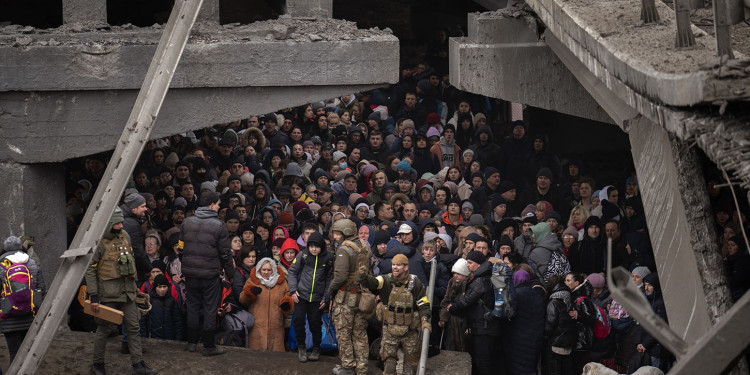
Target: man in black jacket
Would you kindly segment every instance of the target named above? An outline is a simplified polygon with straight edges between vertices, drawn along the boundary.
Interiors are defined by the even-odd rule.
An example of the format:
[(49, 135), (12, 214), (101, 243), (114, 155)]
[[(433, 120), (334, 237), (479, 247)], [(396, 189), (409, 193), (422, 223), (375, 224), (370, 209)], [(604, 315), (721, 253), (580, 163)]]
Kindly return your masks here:
[(145, 252), (144, 241), (144, 234), (141, 229), (141, 225), (145, 216), (147, 210), (145, 198), (141, 194), (136, 193), (127, 195), (124, 199), (124, 204), (120, 207), (124, 215), (123, 229), (130, 237), (132, 247), (136, 265), (136, 278), (139, 284), (145, 279), (145, 275), (151, 271), (151, 264)]
[(477, 370), (480, 375), (498, 374), (497, 358), (501, 351), (500, 320), (490, 320), (484, 316), (494, 307), (494, 292), (490, 280), (492, 269), (492, 263), (486, 260), (485, 255), (478, 251), (470, 251), (466, 258), (468, 268), (474, 274), (467, 282), (466, 292), (457, 299), (455, 303), (448, 305), (447, 309), (451, 314), (467, 318), (474, 344), (474, 352), (472, 357), (473, 365)]
[[(199, 336), (203, 338), (204, 352), (205, 357), (225, 353), (224, 349), (216, 347), (214, 338), (217, 312), (220, 304), (222, 291), (221, 276), (223, 271), (230, 282), (234, 274), (228, 230), (226, 226), (218, 217), (218, 212), (220, 205), (220, 198), (216, 193), (206, 192), (201, 195), (200, 200), (201, 207), (197, 209), (194, 215), (184, 220), (181, 230), (179, 246), (182, 250), (182, 272), (186, 282), (187, 320), (187, 329), (186, 333), (188, 344), (186, 349), (192, 352), (196, 350)], [(203, 314), (203, 324), (201, 329), (199, 314)]]

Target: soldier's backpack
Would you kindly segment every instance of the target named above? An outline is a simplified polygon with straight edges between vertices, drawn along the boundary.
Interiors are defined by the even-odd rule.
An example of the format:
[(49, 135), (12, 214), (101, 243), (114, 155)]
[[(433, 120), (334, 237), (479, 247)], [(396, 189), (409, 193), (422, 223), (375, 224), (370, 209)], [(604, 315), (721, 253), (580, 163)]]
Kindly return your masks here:
[[(372, 256), (369, 248), (362, 240), (355, 238), (356, 239), (347, 240), (342, 243), (341, 246), (346, 246), (352, 249), (355, 253), (357, 257), (357, 262), (356, 267), (358, 273), (360, 269), (366, 269), (369, 276), (371, 273), (370, 260)], [(369, 289), (360, 287), (360, 291), (357, 303), (357, 307), (359, 311), (368, 316), (373, 313), (377, 304), (376, 297)], [(349, 282), (349, 284), (354, 284), (356, 281), (357, 275), (355, 274)]]
[(31, 315), (35, 315), (41, 303), (41, 293), (36, 291), (33, 284), (33, 278), (27, 265), (28, 255), (25, 262), (13, 263), (7, 259), (0, 265), (0, 269), (3, 273), (3, 282), (0, 303), (0, 318), (5, 319), (12, 317)]
[(494, 291), (494, 306), (490, 311), (491, 318), (507, 319), (514, 318), (516, 311), (515, 286), (512, 279), (513, 271), (506, 263), (495, 263), (493, 266), (490, 280)]

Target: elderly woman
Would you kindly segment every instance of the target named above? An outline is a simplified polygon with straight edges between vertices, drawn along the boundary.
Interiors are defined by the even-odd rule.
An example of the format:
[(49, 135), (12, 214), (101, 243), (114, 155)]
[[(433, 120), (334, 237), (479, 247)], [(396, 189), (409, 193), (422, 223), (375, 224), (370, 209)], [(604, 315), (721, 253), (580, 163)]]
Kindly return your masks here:
[(248, 310), (255, 318), (254, 326), (249, 335), (249, 348), (257, 350), (284, 351), (284, 314), (291, 314), (295, 305), (289, 293), (289, 288), (284, 273), (274, 260), (263, 257), (251, 271), (250, 276), (242, 290), (239, 301), (242, 305), (249, 306)]

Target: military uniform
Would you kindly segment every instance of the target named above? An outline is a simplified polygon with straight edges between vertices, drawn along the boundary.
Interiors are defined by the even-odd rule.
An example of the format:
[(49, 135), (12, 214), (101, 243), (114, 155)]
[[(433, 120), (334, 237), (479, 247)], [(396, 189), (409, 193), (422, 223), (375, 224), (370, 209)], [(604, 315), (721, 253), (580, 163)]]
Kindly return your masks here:
[[(135, 260), (128, 233), (122, 230), (117, 233), (111, 232), (112, 225), (122, 221), (122, 212), (117, 208), (103, 237), (95, 250), (85, 273), (88, 294), (92, 303), (98, 303), (124, 312), (123, 323), (128, 335), (127, 343), (131, 356), (131, 361), (134, 373), (153, 373), (143, 363), (139, 321), (142, 316), (135, 302), (137, 293)], [(105, 354), (106, 342), (111, 330), (117, 329), (116, 325), (96, 317), (97, 328), (94, 344), (93, 360), (95, 369), (94, 373), (103, 373), (103, 365), (105, 361)]]
[(420, 281), (415, 275), (406, 272), (397, 279), (392, 273), (376, 277), (368, 276), (360, 278), (362, 286), (372, 290), (379, 290), (382, 304), (379, 308), (378, 316), (383, 322), (383, 327), (380, 354), (381, 359), (385, 364), (384, 375), (396, 374), (397, 352), (400, 346), (404, 352), (405, 370), (407, 361), (413, 368), (418, 364), (421, 345), (419, 338), (419, 334), (422, 327), (429, 327), (431, 312), (430, 304), (426, 296), (424, 285)]
[(360, 263), (366, 265), (368, 270), (371, 253), (369, 246), (359, 239), (352, 236), (342, 242), (337, 249), (334, 266), (334, 276), (330, 286), (329, 292), (333, 300), (333, 319), (336, 330), (342, 369), (334, 369), (334, 374), (348, 374), (353, 372), (359, 375), (365, 375), (367, 371), (367, 365), (369, 350), (368, 339), (366, 331), (368, 325), (367, 320), (368, 316), (358, 310), (359, 300), (362, 290), (357, 281)]

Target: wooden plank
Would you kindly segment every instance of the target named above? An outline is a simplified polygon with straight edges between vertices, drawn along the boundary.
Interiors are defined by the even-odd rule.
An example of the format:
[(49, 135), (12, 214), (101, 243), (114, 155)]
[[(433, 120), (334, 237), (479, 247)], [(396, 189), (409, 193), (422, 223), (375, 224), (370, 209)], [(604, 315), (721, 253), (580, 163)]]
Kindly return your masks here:
[(122, 311), (100, 304), (98, 313), (95, 313), (92, 309), (90, 300), (86, 300), (84, 303), (84, 313), (88, 314), (101, 319), (108, 321), (117, 325), (122, 324), (124, 314)]

